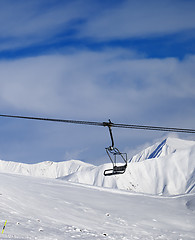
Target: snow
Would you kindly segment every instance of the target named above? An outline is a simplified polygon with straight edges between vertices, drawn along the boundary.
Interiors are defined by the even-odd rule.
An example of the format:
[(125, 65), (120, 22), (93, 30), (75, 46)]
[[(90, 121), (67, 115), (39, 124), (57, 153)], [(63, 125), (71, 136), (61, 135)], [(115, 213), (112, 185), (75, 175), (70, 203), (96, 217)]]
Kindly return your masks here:
[(195, 192), (195, 141), (189, 141), (173, 138), (169, 138), (144, 150), (140, 153), (134, 156), (128, 166), (126, 172), (122, 175), (108, 177), (104, 177), (102, 173), (107, 168), (111, 168), (110, 164), (99, 166), (89, 171), (85, 168), (70, 175), (61, 178), (68, 181), (77, 182), (99, 186), (122, 189), (151, 194), (166, 195), (175, 195), (193, 192)]
[(145, 149), (133, 157), (131, 161), (133, 162), (137, 162), (144, 161), (148, 159), (155, 158), (164, 157), (171, 154), (175, 153), (177, 151), (181, 151), (187, 149), (189, 149), (195, 146), (195, 141), (189, 141), (176, 138), (167, 137), (169, 138), (165, 139), (161, 142), (159, 142)]
[(195, 198), (190, 199), (192, 200), (187, 201), (186, 205), (189, 210), (195, 211)]
[(175, 195), (195, 192), (195, 141), (190, 141), (173, 138), (167, 138), (161, 142), (157, 143), (134, 156), (129, 164), (125, 173), (121, 175), (105, 177), (103, 174), (104, 170), (112, 168), (112, 164), (106, 164), (98, 166), (94, 166), (77, 160), (72, 160), (58, 163), (52, 162), (44, 162), (37, 164), (26, 164), (4, 161), (0, 161), (0, 172), (14, 173), (36, 177), (59, 178), (63, 180), (103, 187), (122, 189), (136, 192), (160, 195)]
[(96, 166), (76, 160), (61, 162), (44, 162), (36, 164), (28, 164), (5, 161), (0, 161), (0, 224), (3, 228), (5, 221), (7, 220), (6, 228), (0, 239), (24, 239), (37, 240), (91, 239), (122, 239), (126, 240), (137, 239), (149, 240), (158, 239), (189, 240), (194, 239), (195, 233), (195, 160), (195, 142), (172, 138), (168, 138), (146, 149), (134, 156), (129, 164), (125, 174), (121, 175), (105, 177), (103, 173), (106, 168), (111, 168), (110, 164)]
[(161, 239), (172, 239), (189, 240), (194, 239), (195, 233), (195, 219), (194, 210), (195, 194), (190, 194), (174, 197), (165, 197), (135, 193), (127, 191), (114, 189), (110, 189), (61, 181), (56, 179), (40, 178), (11, 174), (0, 173), (0, 208), (1, 216), (0, 223), (2, 227), (7, 219), (7, 224), (4, 232), (1, 236), (1, 239), (35, 239), (44, 240), (85, 239), (142, 239), (146, 240)]
[(57, 162), (47, 161), (36, 164), (30, 164), (20, 163), (8, 161), (4, 161), (0, 160), (0, 172), (13, 173), (30, 176), (39, 177), (55, 178), (72, 174), (72, 173), (83, 169), (84, 168), (89, 167), (89, 169), (94, 166), (77, 160), (66, 161), (64, 162)]

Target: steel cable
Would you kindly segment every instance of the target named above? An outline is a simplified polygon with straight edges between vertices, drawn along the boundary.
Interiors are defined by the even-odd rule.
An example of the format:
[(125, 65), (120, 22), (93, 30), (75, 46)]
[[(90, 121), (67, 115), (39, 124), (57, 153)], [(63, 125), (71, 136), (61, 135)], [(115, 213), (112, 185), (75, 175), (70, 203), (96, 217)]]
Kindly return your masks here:
[(21, 119), (36, 120), (45, 121), (56, 122), (67, 123), (78, 124), (87, 125), (98, 126), (102, 126), (106, 127), (107, 126), (119, 128), (127, 128), (144, 130), (163, 131), (173, 132), (190, 133), (195, 133), (195, 129), (177, 128), (164, 127), (154, 126), (141, 125), (125, 124), (120, 123), (120, 124), (109, 122), (111, 121), (105, 122), (97, 122), (91, 121), (73, 120), (69, 120), (50, 118), (36, 117), (24, 116), (10, 115), (0, 114), (0, 117), (15, 118)]

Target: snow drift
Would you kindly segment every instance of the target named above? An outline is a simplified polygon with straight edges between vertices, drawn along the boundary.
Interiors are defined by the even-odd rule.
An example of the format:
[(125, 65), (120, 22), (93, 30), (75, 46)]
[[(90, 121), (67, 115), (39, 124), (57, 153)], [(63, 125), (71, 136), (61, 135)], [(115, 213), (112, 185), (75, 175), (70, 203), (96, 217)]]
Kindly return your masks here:
[(75, 160), (57, 163), (53, 162), (45, 162), (37, 164), (28, 164), (0, 161), (0, 172), (14, 173), (39, 177), (59, 178), (63, 180), (87, 184), (97, 186), (122, 189), (151, 194), (166, 195), (175, 195), (195, 192), (195, 141), (190, 141), (173, 138), (167, 138), (161, 142), (157, 143), (134, 156), (128, 166), (126, 172), (122, 175), (105, 177), (103, 174), (104, 170), (111, 167), (111, 164), (106, 164), (98, 166), (95, 166)]

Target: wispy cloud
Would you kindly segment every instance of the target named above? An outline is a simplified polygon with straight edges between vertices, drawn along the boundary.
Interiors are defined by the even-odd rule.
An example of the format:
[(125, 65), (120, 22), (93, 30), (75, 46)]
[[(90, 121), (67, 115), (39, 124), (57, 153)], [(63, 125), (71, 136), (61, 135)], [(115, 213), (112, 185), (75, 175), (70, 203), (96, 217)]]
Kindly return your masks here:
[(195, 5), (194, 1), (156, 1), (152, 0), (148, 1), (113, 1), (111, 5), (107, 2), (93, 1), (93, 5), (89, 0), (84, 1), (78, 0), (65, 1), (41, 0), (27, 1), (23, 0), (15, 1), (7, 0), (0, 2), (0, 50), (7, 50), (39, 45), (51, 43), (69, 39), (76, 40), (87, 39), (93, 42), (102, 40), (107, 41), (119, 39), (125, 39), (141, 37), (150, 37), (176, 33), (195, 29), (195, 17), (194, 15)]
[(39, 1), (22, 1), (24, 0), (14, 1), (7, 0), (5, 1), (1, 1), (0, 6), (0, 43), (1, 41), (0, 49), (4, 50), (12, 48), (23, 47), (42, 43), (46, 41), (52, 41), (54, 37), (59, 34), (68, 34), (70, 30), (77, 30), (77, 25), (81, 20), (86, 18), (91, 7), (86, 4), (84, 5), (80, 0), (68, 1), (47, 1), (43, 0)]
[(127, 38), (155, 36), (169, 34), (173, 34), (177, 32), (186, 30), (195, 29), (195, 17), (194, 13), (195, 9), (195, 1), (167, 1), (169, 0), (161, 1), (157, 1), (151, 0), (149, 1), (124, 1), (118, 6), (113, 7), (115, 8), (106, 9), (99, 14), (96, 15), (88, 21), (86, 25), (83, 26), (83, 35), (88, 36), (99, 39), (107, 39), (111, 40), (116, 39), (122, 39)]

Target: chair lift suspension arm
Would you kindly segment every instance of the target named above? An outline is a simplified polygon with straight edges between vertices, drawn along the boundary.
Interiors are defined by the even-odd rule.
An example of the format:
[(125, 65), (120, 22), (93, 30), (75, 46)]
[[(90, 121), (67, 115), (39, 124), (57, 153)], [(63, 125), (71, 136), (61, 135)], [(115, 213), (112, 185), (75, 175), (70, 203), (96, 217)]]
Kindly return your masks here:
[(111, 126), (108, 126), (110, 134), (112, 144), (111, 147), (114, 148), (114, 139), (113, 138)]
[(112, 123), (110, 119), (109, 120), (108, 122), (103, 122), (103, 125), (108, 127), (109, 128), (110, 138), (111, 136), (111, 141), (112, 145), (110, 147), (114, 148), (114, 141), (111, 127), (113, 123)]

